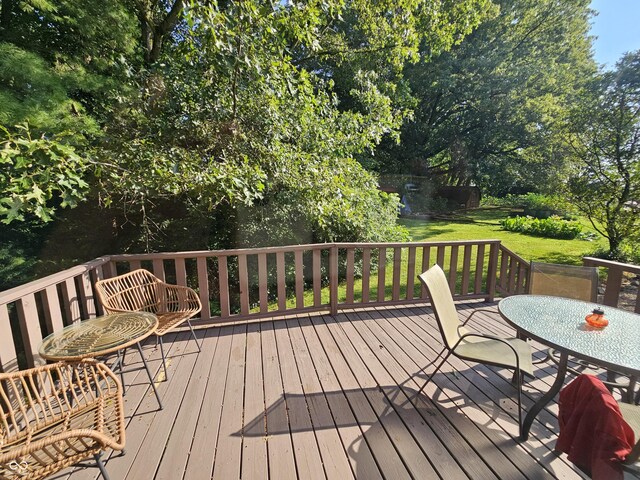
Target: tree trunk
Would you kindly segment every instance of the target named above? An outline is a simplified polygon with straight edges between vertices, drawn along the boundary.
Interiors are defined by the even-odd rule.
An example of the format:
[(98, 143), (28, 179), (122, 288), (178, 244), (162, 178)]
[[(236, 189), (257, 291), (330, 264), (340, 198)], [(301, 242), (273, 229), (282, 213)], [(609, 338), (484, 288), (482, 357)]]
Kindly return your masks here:
[(163, 5), (156, 2), (142, 1), (137, 3), (137, 15), (141, 25), (141, 41), (144, 52), (144, 62), (147, 67), (158, 61), (162, 52), (162, 48), (163, 42), (166, 36), (170, 35), (180, 18), (184, 7), (184, 0), (174, 0), (170, 10), (158, 21), (156, 21), (157, 15), (153, 14)]

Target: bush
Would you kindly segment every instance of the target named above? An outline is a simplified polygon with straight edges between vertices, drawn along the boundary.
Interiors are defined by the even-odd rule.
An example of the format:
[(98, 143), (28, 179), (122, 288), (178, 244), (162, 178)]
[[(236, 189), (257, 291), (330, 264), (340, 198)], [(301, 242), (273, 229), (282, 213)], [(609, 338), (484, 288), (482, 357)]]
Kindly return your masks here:
[(571, 219), (574, 217), (573, 210), (564, 199), (557, 196), (545, 195), (533, 193), (529, 193), (524, 195), (508, 195), (502, 198), (487, 196), (483, 197), (483, 204), (499, 206), (517, 209), (523, 209), (524, 216), (529, 216), (537, 218), (548, 218), (552, 216), (558, 216), (567, 219)]
[(636, 265), (640, 265), (640, 245), (632, 241), (624, 241), (617, 255), (613, 255), (609, 249), (603, 248), (599, 248), (590, 254), (592, 256), (598, 258), (632, 264)]
[(518, 216), (504, 219), (501, 223), (503, 229), (505, 230), (517, 232), (529, 235), (538, 236), (549, 238), (568, 239), (573, 239), (580, 235), (583, 227), (578, 223), (564, 220), (556, 216), (542, 219), (535, 218), (528, 216), (524, 217)]

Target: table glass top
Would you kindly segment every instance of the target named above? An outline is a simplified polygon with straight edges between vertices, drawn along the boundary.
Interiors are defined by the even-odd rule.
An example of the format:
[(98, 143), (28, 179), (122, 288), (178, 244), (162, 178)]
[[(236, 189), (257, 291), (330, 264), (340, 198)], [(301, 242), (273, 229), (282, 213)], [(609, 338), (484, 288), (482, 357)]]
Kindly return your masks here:
[(55, 359), (62, 359), (97, 356), (112, 351), (118, 347), (132, 344), (139, 340), (144, 338), (154, 331), (158, 322), (156, 316), (150, 313), (140, 312), (127, 312), (114, 314), (84, 321), (68, 326), (63, 329), (48, 336), (44, 339), (39, 349), (40, 355), (46, 358)]
[[(640, 316), (631, 312), (587, 302), (559, 297), (532, 295), (516, 295), (500, 300), (499, 310), (503, 317), (515, 327), (547, 345), (561, 349), (585, 358), (598, 361), (605, 366), (611, 364), (640, 372)], [(584, 319), (596, 307), (604, 309), (604, 317), (609, 320), (609, 325), (603, 329), (596, 329), (587, 325)]]

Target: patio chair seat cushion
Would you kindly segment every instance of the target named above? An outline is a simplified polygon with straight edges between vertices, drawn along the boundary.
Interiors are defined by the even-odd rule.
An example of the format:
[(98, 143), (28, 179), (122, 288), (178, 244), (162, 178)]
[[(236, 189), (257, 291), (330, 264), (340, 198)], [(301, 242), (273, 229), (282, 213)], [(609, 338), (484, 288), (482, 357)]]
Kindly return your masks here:
[[(454, 350), (457, 356), (470, 359), (476, 362), (484, 363), (516, 369), (516, 360), (510, 347), (502, 342), (490, 339), (485, 339), (477, 337), (472, 337), (462, 340)], [(520, 339), (514, 338), (504, 338), (517, 352), (519, 359), (519, 367), (521, 371), (533, 377), (532, 353), (530, 345), (526, 342)]]

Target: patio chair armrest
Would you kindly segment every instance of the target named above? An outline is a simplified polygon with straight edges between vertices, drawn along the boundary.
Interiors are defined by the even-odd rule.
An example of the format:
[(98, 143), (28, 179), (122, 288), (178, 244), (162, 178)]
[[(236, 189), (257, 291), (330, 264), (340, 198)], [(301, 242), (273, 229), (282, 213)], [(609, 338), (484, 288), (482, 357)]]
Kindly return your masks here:
[(465, 326), (467, 323), (476, 313), (481, 312), (485, 312), (494, 314), (496, 313), (495, 310), (488, 309), (484, 308), (486, 309), (476, 309), (472, 311), (470, 315), (466, 318), (464, 322), (462, 322), (461, 326)]
[(201, 310), (202, 306), (199, 296), (195, 291), (189, 287), (169, 284), (162, 282), (161, 285), (163, 291), (162, 295), (168, 305), (168, 311), (186, 311), (191, 312), (192, 315), (199, 312)]
[(503, 343), (508, 346), (514, 355), (516, 362), (516, 368), (519, 369), (520, 367), (520, 358), (516, 350), (507, 339), (500, 337), (488, 334), (483, 334), (470, 332), (461, 336), (452, 349), (452, 351), (455, 351), (455, 348), (460, 344), (463, 339), (470, 337), (477, 337), (497, 341)]

